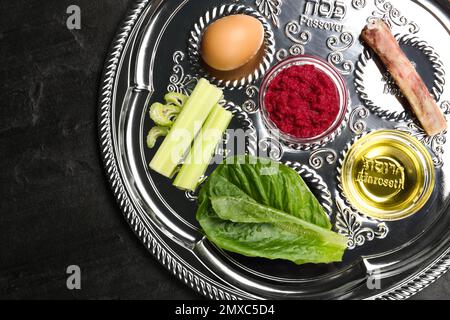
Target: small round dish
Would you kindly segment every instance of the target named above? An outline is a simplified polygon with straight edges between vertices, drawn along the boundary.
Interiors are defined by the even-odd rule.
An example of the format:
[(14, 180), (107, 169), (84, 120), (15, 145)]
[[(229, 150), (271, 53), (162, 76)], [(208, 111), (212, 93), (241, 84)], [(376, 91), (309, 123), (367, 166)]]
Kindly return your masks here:
[[(219, 6), (207, 11), (203, 16), (201, 16), (191, 32), (188, 41), (188, 55), (191, 66), (191, 68), (197, 72), (203, 77), (207, 78), (210, 82), (220, 87), (224, 87), (231, 90), (240, 89), (252, 84), (263, 76), (269, 69), (274, 60), (275, 52), (275, 37), (270, 25), (266, 19), (261, 13), (249, 6), (238, 4), (228, 4)], [(247, 15), (258, 19), (262, 24), (264, 31), (264, 45), (258, 54), (261, 58), (257, 60), (251, 66), (247, 66), (242, 74), (232, 76), (230, 79), (228, 74), (223, 78), (218, 75), (211, 72), (201, 58), (201, 46), (203, 34), (211, 24), (220, 19), (229, 16), (238, 14)]]
[[(347, 115), (349, 99), (348, 91), (344, 80), (338, 71), (326, 61), (314, 56), (308, 55), (298, 55), (284, 60), (275, 65), (266, 75), (263, 80), (259, 93), (259, 101), (262, 117), (265, 125), (271, 133), (279, 136), (281, 140), (289, 146), (295, 146), (295, 149), (313, 149), (317, 147), (321, 147), (334, 140), (341, 130), (341, 127)], [(330, 126), (326, 130), (319, 134), (311, 137), (301, 138), (294, 136), (280, 129), (272, 120), (266, 106), (266, 95), (273, 80), (283, 71), (295, 66), (302, 66), (305, 65), (312, 65), (318, 70), (330, 78), (337, 90), (339, 109), (336, 117)]]
[(386, 221), (391, 221), (403, 219), (415, 214), (422, 209), (431, 196), (435, 185), (435, 171), (432, 158), (427, 149), (415, 138), (403, 132), (395, 130), (380, 130), (368, 134), (357, 140), (346, 155), (342, 165), (341, 180), (343, 193), (353, 207), (361, 213), (369, 217)]

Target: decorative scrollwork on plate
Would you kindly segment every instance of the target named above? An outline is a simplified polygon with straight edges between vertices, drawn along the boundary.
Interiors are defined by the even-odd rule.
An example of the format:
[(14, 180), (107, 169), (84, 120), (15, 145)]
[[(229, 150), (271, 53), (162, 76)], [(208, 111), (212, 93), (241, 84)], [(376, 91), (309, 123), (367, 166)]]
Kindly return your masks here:
[(244, 129), (245, 137), (245, 152), (250, 155), (256, 155), (258, 150), (258, 142), (257, 131), (254, 125), (247, 112), (244, 111), (243, 108), (233, 103), (234, 102), (227, 101), (224, 106), (225, 109), (229, 111), (233, 114), (235, 119), (240, 123), (240, 128)]
[(272, 20), (273, 24), (277, 27), (280, 27), (279, 16), (281, 14), (282, 0), (256, 0), (255, 3), (257, 7), (259, 12), (267, 18)]
[(275, 55), (275, 56), (277, 60), (277, 61), (281, 61), (288, 57), (289, 56), (289, 52), (286, 49), (282, 48), (278, 50), (277, 51)]
[(375, 19), (381, 19), (385, 20), (388, 25), (392, 27), (394, 25), (401, 26), (407, 26), (409, 27), (408, 31), (413, 34), (417, 33), (420, 29), (417, 23), (410, 21), (404, 16), (401, 13), (398, 9), (393, 6), (391, 2), (384, 0), (375, 0), (375, 5), (377, 10), (373, 11), (372, 16), (368, 17), (368, 21)]
[(450, 101), (443, 101), (441, 104), (441, 108), (445, 115), (450, 115)]
[[(372, 56), (373, 52), (365, 48), (356, 63), (355, 80), (355, 84), (356, 90), (361, 100), (370, 111), (379, 117), (388, 121), (403, 122), (411, 120), (412, 116), (411, 112), (403, 106), (402, 97), (400, 90), (395, 83), (387, 70), (380, 71), (379, 67), (375, 62)], [(422, 69), (428, 67), (433, 76), (429, 83), (431, 88), (431, 92), (435, 100), (439, 101), (444, 90), (446, 73), (442, 62), (438, 53), (426, 42), (412, 35), (403, 35), (397, 34), (395, 37), (401, 46), (408, 46), (417, 50), (415, 59), (425, 60), (424, 63), (420, 63)]]
[(294, 55), (292, 56), (303, 54), (305, 53), (305, 47), (311, 40), (311, 33), (308, 31), (303, 31), (301, 26), (297, 20), (292, 20), (286, 24), (284, 32), (286, 36), (293, 44), (288, 49), (282, 48), (278, 49), (275, 56), (278, 61), (282, 61), (290, 55)]
[(339, 37), (333, 35), (328, 38), (326, 42), (327, 46), (332, 52), (328, 56), (328, 62), (334, 65), (343, 75), (347, 75), (351, 74), (354, 70), (354, 65), (353, 61), (345, 59), (343, 53), (351, 47), (355, 43), (355, 39), (354, 35), (350, 32), (342, 32)]
[(284, 155), (284, 151), (280, 141), (271, 137), (267, 137), (259, 141), (259, 147), (261, 151), (267, 154), (269, 158), (275, 161), (280, 161)]
[(309, 163), (311, 167), (317, 170), (322, 168), (325, 164), (332, 165), (336, 163), (338, 156), (335, 150), (328, 148), (324, 149), (320, 149), (315, 151), (311, 153), (309, 161)]
[(352, 4), (353, 8), (357, 9), (355, 10), (360, 10), (366, 7), (367, 1), (365, 0), (352, 0)]
[[(444, 163), (444, 159), (443, 157), (445, 149), (444, 147), (447, 141), (446, 135), (447, 131), (434, 136), (427, 135), (423, 128), (414, 121), (411, 121), (404, 124), (397, 126), (396, 129), (403, 131), (411, 135), (416, 138), (420, 141), (432, 151), (434, 155), (433, 159), (434, 165), (438, 168), (442, 167)], [(441, 108), (447, 116), (450, 114), (450, 102), (445, 101), (441, 104)]]
[(368, 118), (370, 114), (368, 109), (363, 106), (357, 106), (351, 113), (350, 117), (349, 126), (350, 130), (354, 133), (358, 135), (362, 134), (367, 128), (367, 124), (364, 120)]
[(304, 46), (310, 42), (311, 38), (311, 33), (308, 31), (302, 31), (302, 28), (298, 21), (294, 20), (287, 23), (285, 29), (285, 33), (286, 37), (294, 43), (290, 48), (289, 53), (293, 55), (305, 54), (305, 50)]
[[(262, 77), (271, 66), (275, 55), (275, 37), (270, 25), (264, 16), (254, 9), (245, 5), (233, 4), (228, 4), (216, 7), (208, 11), (202, 16), (201, 16), (191, 32), (188, 41), (188, 54), (191, 67), (195, 72), (204, 77), (209, 79), (214, 85), (225, 87), (231, 89), (240, 89), (254, 82)], [(245, 14), (254, 17), (260, 21), (264, 30), (264, 54), (258, 66), (249, 74), (240, 78), (231, 80), (222, 80), (210, 74), (204, 67), (201, 62), (201, 55), (200, 53), (201, 41), (203, 33), (210, 24), (219, 19), (234, 14)]]
[(170, 92), (176, 92), (188, 95), (192, 92), (198, 80), (196, 77), (190, 75), (185, 73), (182, 63), (185, 58), (185, 54), (181, 51), (176, 51), (173, 55), (173, 62), (175, 63), (172, 69), (174, 73), (170, 76), (169, 80), (169, 84), (166, 89)]
[(335, 228), (337, 229), (338, 233), (348, 238), (348, 249), (351, 250), (364, 245), (368, 241), (372, 241), (376, 239), (385, 239), (389, 233), (389, 229), (385, 223), (377, 223), (374, 225), (365, 224), (358, 212), (354, 211), (351, 207), (346, 206), (342, 200), (338, 199), (336, 203), (338, 209), (337, 214)]
[(332, 196), (327, 184), (324, 180), (316, 171), (305, 165), (301, 164), (297, 162), (292, 162), (288, 161), (284, 163), (284, 164), (296, 171), (310, 188), (312, 192), (316, 195), (320, 203), (325, 210), (328, 216), (331, 218), (333, 213), (333, 203)]
[(253, 114), (257, 112), (259, 108), (257, 102), (255, 101), (258, 97), (259, 89), (257, 86), (251, 85), (245, 89), (245, 94), (247, 95), (248, 99), (244, 102), (242, 106), (245, 112), (250, 113), (248, 114)]

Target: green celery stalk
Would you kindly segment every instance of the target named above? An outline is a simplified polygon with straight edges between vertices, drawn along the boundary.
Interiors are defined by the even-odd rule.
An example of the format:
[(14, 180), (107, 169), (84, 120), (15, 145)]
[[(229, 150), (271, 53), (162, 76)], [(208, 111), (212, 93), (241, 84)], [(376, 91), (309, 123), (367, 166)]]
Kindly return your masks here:
[(155, 155), (150, 164), (150, 168), (164, 176), (172, 178), (179, 164), (181, 163), (189, 149), (195, 137), (201, 129), (210, 112), (223, 96), (223, 91), (211, 84), (205, 79), (200, 79), (191, 95), (185, 104), (170, 131)]
[(216, 147), (221, 140), (224, 132), (228, 127), (233, 116), (232, 113), (226, 110), (219, 105), (216, 105), (208, 117), (200, 133), (196, 139), (192, 148), (185, 162), (177, 176), (174, 182), (174, 186), (183, 190), (190, 190), (194, 191), (198, 185), (200, 179), (207, 169), (213, 156)]

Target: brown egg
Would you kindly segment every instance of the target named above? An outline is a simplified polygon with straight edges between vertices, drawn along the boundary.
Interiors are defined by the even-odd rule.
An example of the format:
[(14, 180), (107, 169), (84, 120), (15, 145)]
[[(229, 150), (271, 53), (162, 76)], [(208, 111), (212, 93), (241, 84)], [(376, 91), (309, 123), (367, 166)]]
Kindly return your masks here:
[(257, 54), (264, 42), (264, 28), (259, 20), (251, 16), (239, 14), (240, 15), (231, 15), (220, 19), (211, 24), (206, 30), (203, 36), (201, 48), (202, 57), (205, 63), (216, 70), (223, 71), (229, 71), (237, 69), (243, 66), (252, 60)]

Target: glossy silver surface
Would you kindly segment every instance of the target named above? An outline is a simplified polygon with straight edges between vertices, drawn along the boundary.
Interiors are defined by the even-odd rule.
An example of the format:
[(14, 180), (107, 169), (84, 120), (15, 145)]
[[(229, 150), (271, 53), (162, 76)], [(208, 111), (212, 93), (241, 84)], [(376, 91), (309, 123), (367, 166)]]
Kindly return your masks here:
[[(448, 112), (450, 100), (448, 70), (450, 64), (449, 43), (450, 17), (432, 1), (336, 0), (240, 0), (232, 2), (252, 7), (268, 18), (276, 39), (276, 57), (280, 59), (293, 54), (304, 53), (319, 56), (333, 64), (345, 78), (353, 102), (347, 126), (335, 140), (324, 147), (308, 151), (296, 150), (279, 142), (265, 130), (258, 109), (257, 94), (260, 83), (256, 82), (241, 90), (225, 90), (225, 98), (236, 115), (231, 128), (248, 127), (250, 137), (243, 152), (262, 150), (275, 159), (295, 167), (305, 178), (311, 189), (328, 209), (336, 229), (349, 238), (349, 248), (342, 264), (296, 266), (287, 262), (248, 258), (223, 252), (204, 239), (195, 220), (195, 196), (174, 189), (169, 181), (149, 171), (148, 165), (153, 153), (145, 147), (144, 138), (151, 125), (146, 113), (150, 102), (161, 99), (167, 89), (188, 93), (198, 76), (191, 69), (186, 57), (189, 32), (204, 12), (225, 3), (221, 1), (179, 0), (138, 0), (120, 28), (107, 59), (101, 89), (99, 117), (99, 130), (102, 154), (107, 174), (118, 202), (129, 224), (150, 252), (175, 276), (198, 292), (212, 299), (262, 299), (266, 298), (295, 299), (405, 299), (429, 285), (450, 267), (449, 165), (446, 154), (450, 153), (447, 134), (428, 138), (412, 120), (402, 123), (385, 119), (374, 112), (361, 96), (355, 85), (360, 58), (365, 48), (358, 40), (359, 33), (367, 21), (377, 16), (386, 19), (396, 34), (408, 35), (424, 41), (432, 48), (446, 72), (438, 103)], [(369, 219), (354, 211), (343, 198), (338, 187), (338, 169), (343, 149), (359, 135), (378, 128), (398, 128), (418, 137), (430, 150), (435, 158), (437, 184), (432, 199), (422, 211), (410, 218), (397, 222), (382, 222)], [(430, 87), (436, 87), (433, 63), (423, 51), (414, 48), (407, 52)], [(360, 74), (368, 86), (379, 85), (384, 79), (380, 70), (380, 77)], [(380, 281), (378, 286), (367, 285), (374, 279)], [(226, 154), (231, 150), (220, 150)]]

